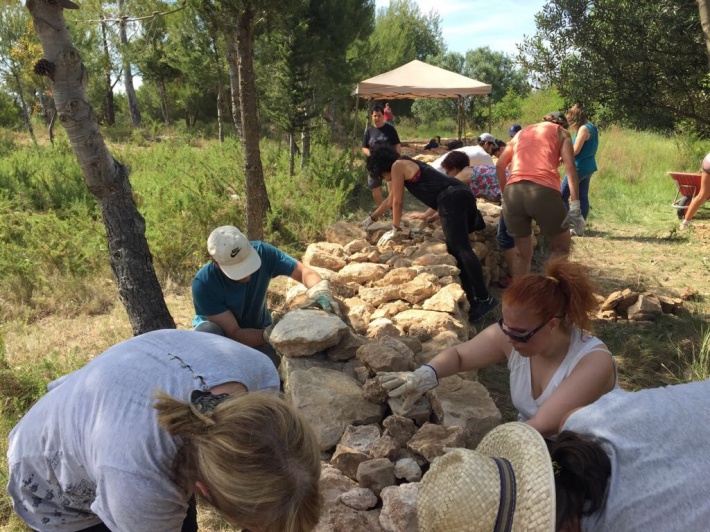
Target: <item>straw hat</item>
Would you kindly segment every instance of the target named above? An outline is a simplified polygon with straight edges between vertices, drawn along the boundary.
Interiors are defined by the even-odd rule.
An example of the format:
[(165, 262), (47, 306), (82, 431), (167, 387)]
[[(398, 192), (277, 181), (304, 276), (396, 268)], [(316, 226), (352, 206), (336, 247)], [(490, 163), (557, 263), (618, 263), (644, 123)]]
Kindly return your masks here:
[[(485, 436), (475, 451), (466, 449), (456, 449), (435, 460), (421, 482), (417, 506), (419, 529), (423, 532), (457, 532), (472, 531), (495, 532), (555, 532), (555, 487), (552, 466), (546, 444), (539, 432), (526, 424), (515, 422), (500, 425)], [(509, 504), (502, 504), (502, 491), (507, 492)]]

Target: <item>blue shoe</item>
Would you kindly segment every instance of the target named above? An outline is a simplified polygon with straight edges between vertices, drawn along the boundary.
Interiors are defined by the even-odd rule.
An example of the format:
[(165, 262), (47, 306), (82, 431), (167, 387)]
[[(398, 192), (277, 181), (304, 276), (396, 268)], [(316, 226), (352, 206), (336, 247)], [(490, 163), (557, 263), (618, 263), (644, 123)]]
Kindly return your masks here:
[(479, 300), (475, 306), (473, 306), (469, 312), (469, 322), (474, 323), (478, 322), (485, 317), (486, 314), (493, 310), (499, 305), (499, 301), (494, 297), (489, 295), (488, 299), (484, 300)]

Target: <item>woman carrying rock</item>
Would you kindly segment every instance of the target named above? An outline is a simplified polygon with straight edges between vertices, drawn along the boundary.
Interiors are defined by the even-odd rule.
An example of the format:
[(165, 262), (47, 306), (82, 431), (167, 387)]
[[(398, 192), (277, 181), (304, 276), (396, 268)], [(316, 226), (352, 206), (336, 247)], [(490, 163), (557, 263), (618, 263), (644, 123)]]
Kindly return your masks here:
[(484, 368), (506, 360), (509, 369), (512, 401), (519, 412), (519, 419), (546, 435), (556, 434), (562, 420), (571, 410), (590, 404), (617, 386), (616, 365), (607, 347), (600, 339), (588, 334), (590, 323), (589, 314), (597, 305), (592, 285), (582, 265), (561, 259), (547, 262), (545, 274), (530, 274), (514, 280), (504, 293), (502, 304), (502, 318), (469, 341), (447, 349), (413, 372), (380, 373), (380, 381), (391, 397), (405, 397), (404, 410), (408, 409), (428, 390), (437, 386), (439, 379), (461, 372)]
[(48, 392), (27, 413), (10, 434), (8, 455), (9, 473), (8, 492), (18, 515), (34, 530), (100, 531), (197, 531), (195, 492), (235, 525), (252, 530), (306, 532), (318, 523), (321, 501), (319, 490), (320, 458), (316, 436), (301, 417), (278, 396), (279, 376), (267, 356), (236, 342), (216, 335), (190, 331), (162, 330), (138, 336), (114, 346), (77, 371), (50, 383)]
[(392, 210), (393, 225), (391, 230), (384, 234), (377, 245), (383, 245), (392, 240), (401, 229), (400, 225), (403, 207), (404, 188), (429, 207), (438, 211), (448, 251), (456, 260), (460, 273), (462, 287), (470, 304), (469, 318), (470, 322), (477, 322), (498, 305), (498, 301), (488, 293), (481, 264), (473, 250), (468, 236), (471, 232), (482, 229), (486, 226), (476, 207), (476, 200), (468, 187), (456, 178), (445, 175), (428, 165), (405, 156), (401, 156), (392, 148), (381, 146), (373, 150), (367, 161), (367, 170), (373, 175), (379, 176), (388, 182), (390, 191), (387, 198), (361, 225), (365, 229), (387, 211)]

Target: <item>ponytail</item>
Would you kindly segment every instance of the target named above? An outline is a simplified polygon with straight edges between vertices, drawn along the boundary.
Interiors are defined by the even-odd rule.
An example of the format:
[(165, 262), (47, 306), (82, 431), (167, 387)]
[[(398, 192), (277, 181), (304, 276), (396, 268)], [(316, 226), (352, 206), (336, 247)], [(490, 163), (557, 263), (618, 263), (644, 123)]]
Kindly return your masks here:
[(606, 453), (598, 442), (571, 431), (563, 431), (553, 440), (547, 440), (554, 471), (556, 494), (556, 530), (562, 530), (578, 522), (584, 516), (591, 515), (603, 509), (606, 501), (606, 491), (611, 472), (611, 462)]

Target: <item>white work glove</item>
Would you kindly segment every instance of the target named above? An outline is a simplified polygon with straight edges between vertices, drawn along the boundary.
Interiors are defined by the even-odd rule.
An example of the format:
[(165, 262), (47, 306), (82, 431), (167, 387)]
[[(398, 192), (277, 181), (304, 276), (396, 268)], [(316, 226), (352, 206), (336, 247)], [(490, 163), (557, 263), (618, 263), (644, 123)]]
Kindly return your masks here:
[(331, 291), (329, 280), (322, 280), (317, 283), (307, 290), (306, 295), (308, 299), (307, 303), (301, 308), (320, 308), (326, 311), (331, 312), (340, 317), (341, 317), (340, 308)]
[(409, 410), (425, 392), (437, 386), (438, 384), (438, 375), (432, 366), (426, 364), (421, 366), (413, 372), (381, 372), (377, 374), (380, 385), (388, 392), (388, 396), (393, 398), (404, 397), (404, 402), (402, 407), (405, 412)]
[(562, 224), (562, 228), (569, 228), (572, 234), (578, 236), (582, 236), (584, 233), (586, 222), (583, 217), (582, 214), (579, 200), (569, 201), (569, 211)]
[(372, 225), (376, 221), (369, 215), (361, 222), (360, 226), (363, 230), (367, 231), (367, 230), (371, 224)]
[(378, 241), (377, 246), (385, 246), (388, 242), (392, 240), (396, 234), (396, 233), (401, 232), (401, 228), (396, 228), (398, 227), (394, 226), (390, 230), (383, 234)]

